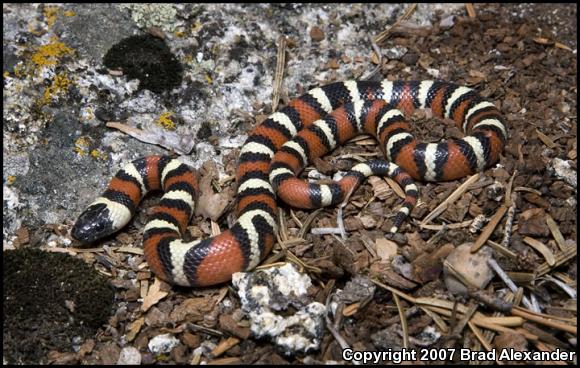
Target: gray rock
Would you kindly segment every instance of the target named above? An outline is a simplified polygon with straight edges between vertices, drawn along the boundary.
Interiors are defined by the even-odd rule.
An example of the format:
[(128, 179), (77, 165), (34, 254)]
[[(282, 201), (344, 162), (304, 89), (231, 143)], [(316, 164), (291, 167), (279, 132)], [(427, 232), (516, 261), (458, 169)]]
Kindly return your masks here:
[[(465, 243), (456, 247), (449, 255), (446, 260), (452, 265), (457, 272), (461, 275), (472, 285), (481, 289), (485, 288), (494, 276), (493, 270), (489, 267), (487, 262), (492, 256), (492, 252), (490, 248), (486, 246), (482, 247), (475, 253), (471, 253), (470, 249), (473, 243)], [(448, 272), (448, 268), (444, 267), (444, 280), (448, 290), (454, 294), (467, 295), (467, 287)]]
[(59, 17), (54, 25), (54, 30), (56, 34), (60, 36), (61, 40), (71, 47), (75, 48), (82, 55), (91, 58), (93, 62), (99, 65), (107, 50), (116, 43), (127, 37), (138, 33), (139, 29), (132, 20), (128, 10), (121, 9), (118, 5), (102, 3), (96, 4), (82, 3), (67, 5), (67, 9), (74, 12), (76, 16), (68, 17)]

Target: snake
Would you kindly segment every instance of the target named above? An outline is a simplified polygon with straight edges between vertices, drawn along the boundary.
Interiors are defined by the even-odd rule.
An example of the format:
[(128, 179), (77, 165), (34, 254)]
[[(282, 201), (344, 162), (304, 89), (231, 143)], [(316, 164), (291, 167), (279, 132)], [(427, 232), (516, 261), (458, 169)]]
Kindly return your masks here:
[[(253, 270), (270, 253), (277, 239), (278, 223), (277, 197), (294, 207), (308, 209), (335, 205), (346, 200), (367, 177), (374, 175), (390, 177), (403, 189), (405, 197), (392, 219), (391, 233), (397, 232), (417, 202), (420, 192), (414, 180), (432, 182), (455, 180), (486, 169), (498, 161), (508, 138), (505, 119), (493, 103), (484, 99), (472, 88), (438, 80), (410, 81), (350, 81), (332, 83), (312, 89), (271, 114), (250, 132), (240, 151), (236, 174), (237, 188), (235, 211), (237, 219), (229, 229), (206, 239), (186, 240), (187, 227), (193, 215), (199, 192), (196, 172), (176, 158), (162, 155), (146, 156), (128, 163), (117, 172), (102, 195), (95, 200), (80, 214), (71, 231), (72, 237), (83, 243), (93, 243), (118, 231), (130, 222), (144, 196), (151, 191), (160, 190), (164, 192), (143, 230), (143, 254), (152, 272), (159, 278), (172, 284), (193, 287), (205, 287), (229, 281), (236, 272)], [(339, 180), (327, 184), (299, 179), (298, 175), (311, 162), (360, 134), (369, 134), (375, 137), (386, 160), (372, 160), (355, 165)], [(413, 136), (407, 118), (420, 109), (430, 110), (435, 118), (450, 120), (465, 133), (462, 138), (443, 140), (437, 143), (421, 143)]]

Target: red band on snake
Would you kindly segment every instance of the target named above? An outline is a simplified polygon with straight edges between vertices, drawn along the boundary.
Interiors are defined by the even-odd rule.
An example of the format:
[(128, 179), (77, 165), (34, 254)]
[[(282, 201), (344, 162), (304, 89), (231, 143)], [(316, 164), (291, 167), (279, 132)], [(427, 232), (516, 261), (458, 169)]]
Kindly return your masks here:
[[(374, 175), (390, 176), (404, 188), (406, 197), (393, 220), (391, 232), (397, 231), (415, 204), (419, 193), (413, 179), (428, 181), (454, 180), (485, 169), (497, 162), (507, 139), (507, 129), (500, 111), (490, 102), (484, 100), (472, 89), (440, 81), (403, 82), (386, 80), (382, 82), (355, 81), (339, 82), (316, 88), (290, 102), (287, 106), (271, 115), (251, 132), (241, 150), (237, 172), (237, 221), (230, 229), (215, 237), (193, 241), (184, 241), (183, 236), (193, 213), (198, 190), (196, 176), (191, 169), (177, 160), (162, 156), (151, 156), (136, 160), (123, 167), (113, 178), (105, 192), (80, 215), (72, 230), (73, 237), (84, 242), (94, 242), (119, 230), (129, 222), (144, 195), (151, 190), (163, 189), (164, 195), (144, 230), (144, 255), (151, 269), (158, 277), (171, 283), (186, 286), (207, 286), (229, 281), (234, 272), (251, 270), (263, 260), (275, 243), (277, 228), (276, 194), (292, 206), (306, 208), (329, 206), (344, 201), (367, 176)], [(339, 181), (328, 185), (321, 185), (300, 180), (295, 176), (313, 159), (322, 156), (362, 132), (376, 137), (388, 161), (375, 160), (357, 165)], [(430, 109), (436, 117), (453, 120), (466, 134), (465, 138), (438, 143), (418, 143), (404, 118), (416, 109)]]

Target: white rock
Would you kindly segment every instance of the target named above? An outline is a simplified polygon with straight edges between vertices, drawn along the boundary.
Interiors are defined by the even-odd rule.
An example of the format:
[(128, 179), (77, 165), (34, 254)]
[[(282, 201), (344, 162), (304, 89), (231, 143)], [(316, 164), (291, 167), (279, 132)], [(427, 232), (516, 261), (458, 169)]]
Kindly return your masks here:
[(396, 60), (401, 58), (406, 54), (408, 50), (407, 48), (403, 46), (398, 45), (386, 50), (383, 52), (384, 56), (388, 58), (389, 59), (394, 59)]
[(148, 346), (150, 351), (157, 354), (168, 353), (181, 342), (171, 334), (164, 334), (156, 336), (149, 341)]
[(119, 365), (140, 365), (142, 357), (138, 349), (137, 348), (128, 346), (129, 347), (124, 347), (121, 351), (119, 358), (116, 364)]
[(577, 187), (577, 172), (571, 168), (571, 165), (567, 161), (558, 158), (554, 158), (551, 163), (551, 167), (552, 166), (557, 177), (564, 180), (575, 188)]
[[(311, 285), (311, 281), (308, 275), (299, 273), (290, 262), (283, 266), (252, 272), (237, 273), (233, 275), (232, 283), (237, 289), (242, 305), (242, 310), (248, 315), (251, 322), (251, 331), (257, 337), (270, 337), (275, 343), (284, 348), (285, 353), (304, 352), (318, 348), (324, 332), (324, 316), (326, 312), (326, 307), (318, 302), (307, 303), (307, 290)], [(286, 312), (290, 304), (299, 311), (289, 316)], [(285, 312), (279, 315), (278, 312)]]

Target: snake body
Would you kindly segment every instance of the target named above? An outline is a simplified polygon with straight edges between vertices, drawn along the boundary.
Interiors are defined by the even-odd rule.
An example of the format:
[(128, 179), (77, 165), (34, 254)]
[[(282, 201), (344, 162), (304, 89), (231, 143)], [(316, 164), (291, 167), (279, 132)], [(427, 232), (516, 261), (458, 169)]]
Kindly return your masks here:
[[(404, 189), (406, 198), (393, 219), (391, 232), (396, 232), (417, 201), (418, 189), (413, 180), (442, 181), (457, 179), (482, 170), (497, 162), (507, 139), (507, 129), (502, 115), (492, 103), (484, 100), (473, 89), (441, 81), (385, 81), (380, 82), (358, 81), (337, 82), (313, 89), (290, 102), (286, 107), (272, 114), (252, 131), (241, 149), (237, 171), (237, 221), (230, 229), (214, 237), (201, 240), (185, 241), (183, 235), (193, 214), (198, 191), (196, 176), (186, 164), (165, 156), (149, 156), (133, 161), (122, 168), (111, 181), (106, 191), (80, 215), (72, 230), (73, 237), (84, 242), (94, 242), (121, 229), (130, 221), (140, 201), (149, 191), (161, 189), (165, 192), (144, 230), (143, 239), (144, 255), (152, 271), (160, 278), (174, 284), (186, 286), (208, 286), (228, 281), (235, 272), (254, 269), (265, 257), (276, 243), (277, 215), (276, 194), (293, 207), (314, 208), (341, 203), (369, 175), (390, 176)], [(338, 182), (323, 185), (300, 180), (296, 176), (310, 161), (327, 153), (353, 137), (364, 132), (375, 135), (388, 161), (375, 160), (357, 165)], [(467, 135), (463, 138), (437, 143), (418, 143), (404, 118), (416, 109), (431, 109), (435, 117), (453, 120)]]

